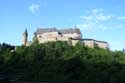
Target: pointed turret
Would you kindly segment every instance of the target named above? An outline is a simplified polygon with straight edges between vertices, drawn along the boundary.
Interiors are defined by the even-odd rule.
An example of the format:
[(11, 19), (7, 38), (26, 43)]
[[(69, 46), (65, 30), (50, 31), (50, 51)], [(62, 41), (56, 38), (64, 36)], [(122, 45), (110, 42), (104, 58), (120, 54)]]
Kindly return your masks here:
[(23, 45), (26, 46), (27, 41), (28, 37), (28, 33), (26, 28), (25, 31), (23, 34), (23, 40), (22, 38), (23, 42)]

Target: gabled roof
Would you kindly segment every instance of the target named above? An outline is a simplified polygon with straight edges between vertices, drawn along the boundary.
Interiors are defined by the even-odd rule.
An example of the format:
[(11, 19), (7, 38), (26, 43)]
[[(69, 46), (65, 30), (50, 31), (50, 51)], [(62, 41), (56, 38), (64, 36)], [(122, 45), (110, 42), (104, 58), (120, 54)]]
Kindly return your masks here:
[(91, 41), (104, 43), (109, 43), (105, 41), (101, 41), (93, 39), (88, 38), (84, 38), (83, 41)]
[(76, 28), (63, 29), (56, 30), (58, 29), (54, 28), (38, 28), (36, 32), (36, 34), (42, 34), (48, 32), (59, 32), (63, 34), (65, 34), (76, 33), (81, 34), (80, 29)]
[(61, 32), (63, 34), (76, 33), (81, 34), (80, 30), (78, 28), (72, 29), (74, 28), (71, 28), (67, 29), (63, 29), (58, 31)]
[(38, 28), (36, 32), (36, 34), (42, 34), (48, 32), (57, 32), (56, 28)]

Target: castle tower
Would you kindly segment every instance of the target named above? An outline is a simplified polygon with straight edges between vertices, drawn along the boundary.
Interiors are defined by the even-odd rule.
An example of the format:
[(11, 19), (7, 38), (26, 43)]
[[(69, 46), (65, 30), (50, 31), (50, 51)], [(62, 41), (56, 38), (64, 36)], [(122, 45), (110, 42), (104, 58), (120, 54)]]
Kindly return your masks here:
[(26, 29), (22, 36), (22, 42), (25, 47), (27, 42), (28, 36), (28, 34), (27, 29)]

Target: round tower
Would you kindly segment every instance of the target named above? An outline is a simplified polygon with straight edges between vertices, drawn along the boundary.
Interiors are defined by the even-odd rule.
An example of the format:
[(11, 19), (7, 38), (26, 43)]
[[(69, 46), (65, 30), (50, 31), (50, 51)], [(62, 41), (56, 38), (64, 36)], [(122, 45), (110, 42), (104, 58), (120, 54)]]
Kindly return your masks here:
[(25, 47), (27, 42), (28, 36), (28, 34), (27, 29), (26, 29), (22, 36), (22, 42)]

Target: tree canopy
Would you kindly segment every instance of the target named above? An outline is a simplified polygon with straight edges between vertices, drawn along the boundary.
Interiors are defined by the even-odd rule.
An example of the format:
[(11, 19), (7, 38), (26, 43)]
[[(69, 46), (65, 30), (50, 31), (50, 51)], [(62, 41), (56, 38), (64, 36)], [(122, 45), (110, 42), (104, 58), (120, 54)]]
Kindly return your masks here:
[(69, 45), (67, 42), (58, 41), (56, 42), (48, 42), (43, 44), (39, 44), (33, 43), (35, 44), (26, 47), (24, 46), (20, 46), (16, 47), (16, 50), (12, 52), (11, 50), (15, 49), (14, 48), (13, 46), (3, 43), (5, 44), (0, 44), (0, 71), (6, 73), (7, 75), (11, 75), (15, 80), (32, 81), (38, 81), (50, 83), (125, 83), (125, 78), (124, 80), (125, 74), (125, 53), (121, 51), (112, 51), (100, 48), (91, 48), (83, 46), (82, 47), (79, 43), (74, 46)]

